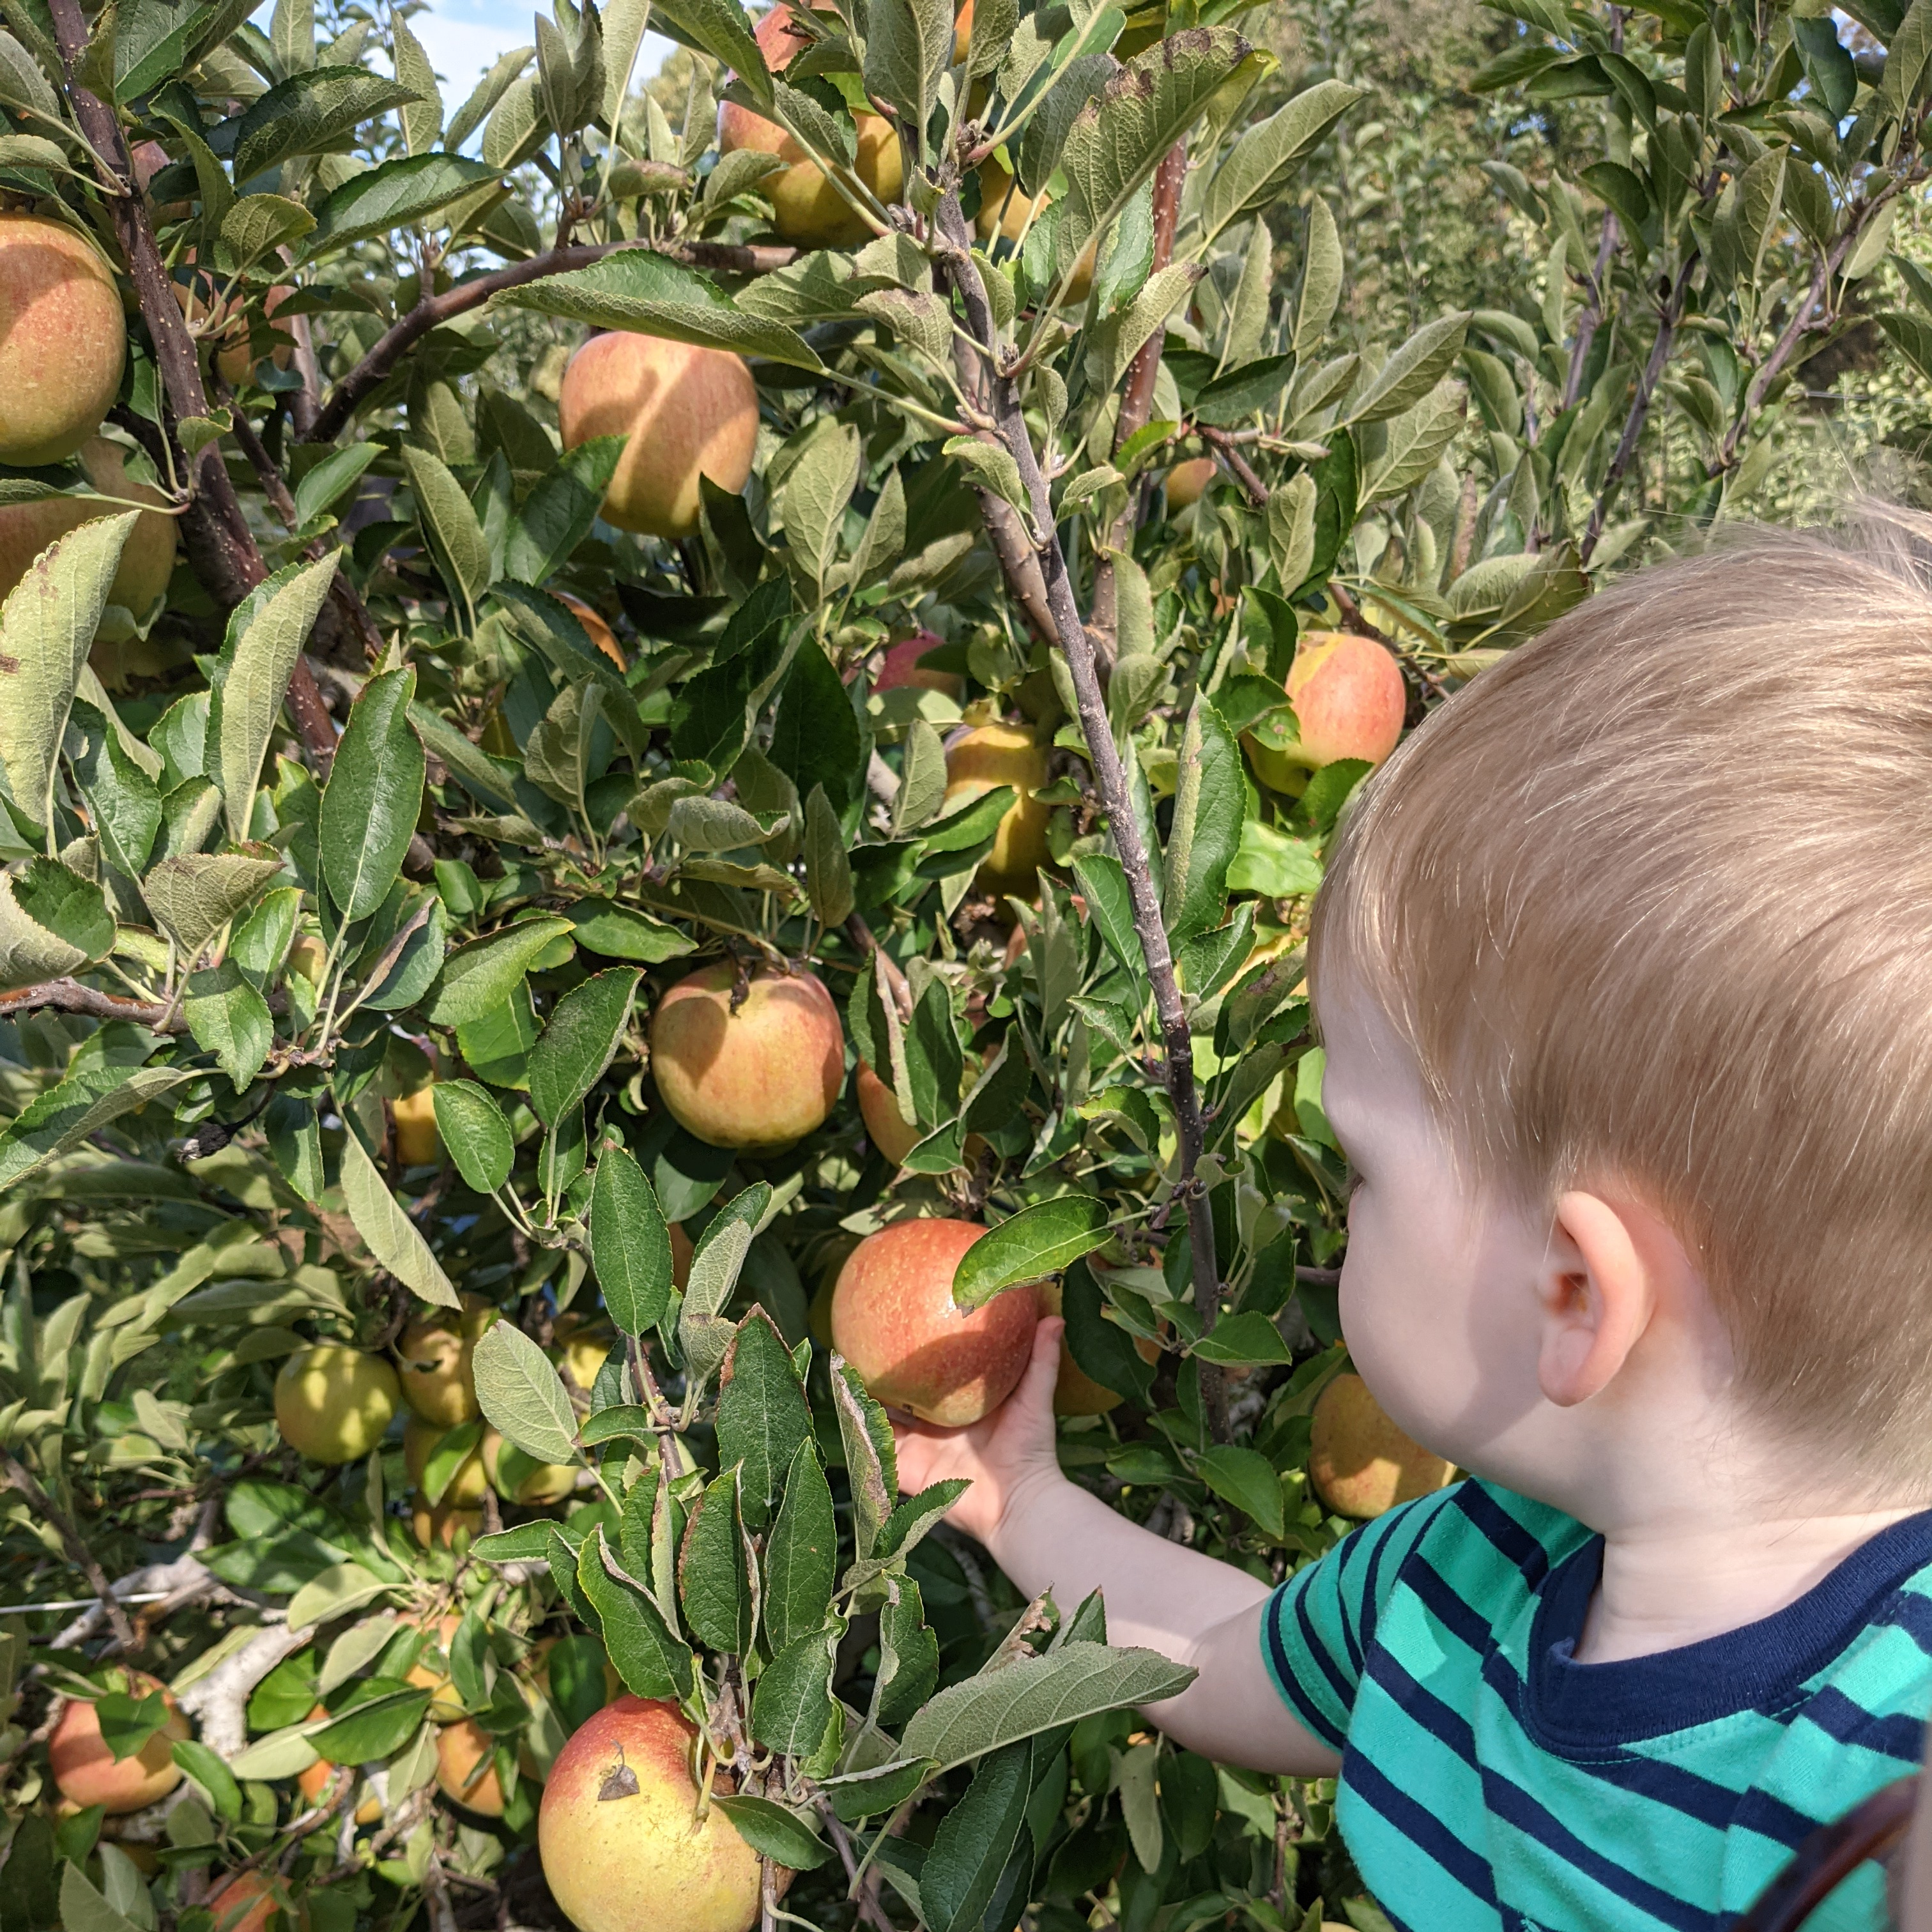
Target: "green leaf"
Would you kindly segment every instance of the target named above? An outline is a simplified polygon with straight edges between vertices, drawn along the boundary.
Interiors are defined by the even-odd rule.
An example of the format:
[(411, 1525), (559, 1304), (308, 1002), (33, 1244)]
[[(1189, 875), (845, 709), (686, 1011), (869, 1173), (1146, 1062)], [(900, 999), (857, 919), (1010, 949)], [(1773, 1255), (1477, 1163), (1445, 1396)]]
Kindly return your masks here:
[(430, 1694), (426, 1690), (399, 1689), (392, 1694), (355, 1705), (332, 1724), (309, 1734), (308, 1742), (320, 1758), (332, 1763), (358, 1765), (387, 1760), (406, 1744), (421, 1726), (430, 1702)]
[(890, 1423), (882, 1406), (868, 1394), (855, 1370), (835, 1354), (832, 1359), (832, 1388), (852, 1498), (854, 1539), (859, 1558), (869, 1559), (877, 1546), (880, 1532), (896, 1503), (898, 1490), (896, 1446)]
[(818, 372), (824, 364), (801, 336), (780, 323), (745, 313), (709, 278), (653, 252), (622, 248), (589, 266), (542, 278), (496, 295), (493, 303), (525, 308), (601, 328), (625, 330), (750, 355)]
[(266, 1002), (232, 958), (214, 968), (190, 974), (182, 1012), (196, 1044), (214, 1057), (238, 1094), (250, 1084), (265, 1063), (274, 1039), (273, 1019)]
[(752, 1636), (753, 1600), (744, 1528), (739, 1505), (738, 1470), (728, 1464), (724, 1472), (706, 1486), (687, 1521), (677, 1562), (680, 1598), (687, 1628), (699, 1641), (712, 1650), (736, 1656), (749, 1650)]
[(689, 1649), (673, 1636), (649, 1593), (616, 1562), (599, 1525), (586, 1538), (578, 1561), (578, 1585), (596, 1612), (606, 1649), (630, 1692), (640, 1697), (660, 1699), (689, 1696), (693, 1684), (693, 1660)]
[(39, 555), (0, 605), (0, 756), (14, 802), (38, 826), (50, 826), (58, 757), (80, 674), (94, 637), (122, 552), (140, 513), (98, 518), (62, 536)]
[(353, 177), (333, 191), (322, 205), (316, 228), (306, 240), (303, 256), (311, 260), (329, 247), (341, 247), (417, 224), (499, 177), (497, 171), (482, 162), (452, 154), (424, 152), (388, 161)]
[(186, 1082), (191, 1076), (187, 1071), (172, 1067), (131, 1068), (124, 1065), (93, 1066), (70, 1072), (52, 1089), (38, 1096), (0, 1134), (0, 1190), (12, 1185), (46, 1162), (78, 1145), (99, 1129)]
[(731, 1820), (753, 1852), (789, 1870), (813, 1870), (832, 1856), (832, 1849), (798, 1814), (770, 1799), (745, 1793), (714, 1796), (712, 1802)]
[(242, 1814), (240, 1790), (224, 1759), (208, 1746), (195, 1739), (176, 1739), (170, 1745), (173, 1761), (205, 1793), (217, 1814), (229, 1823), (238, 1821)]
[(434, 453), (407, 443), (400, 452), (416, 506), (419, 523), (451, 592), (466, 604), (472, 614), (494, 580), (490, 544), (467, 495), (448, 467)]
[(772, 82), (748, 18), (736, 0), (659, 0), (656, 10), (662, 21), (688, 44), (704, 50), (731, 70), (761, 103), (768, 105), (772, 100)]
[(610, 1066), (628, 1021), (641, 972), (636, 968), (620, 968), (596, 974), (562, 997), (530, 1059), (529, 1077), (531, 1102), (539, 1118), (551, 1126), (582, 1102)]
[(1420, 400), (1451, 368), (1462, 348), (1471, 316), (1469, 312), (1458, 310), (1426, 323), (1390, 356), (1348, 412), (1351, 422), (1371, 423), (1395, 416)]
[(89, 723), (84, 731), (85, 746), (76, 754), (69, 739), (70, 770), (84, 793), (104, 861), (130, 880), (137, 880), (147, 866), (163, 817), (160, 794), (154, 778), (127, 750), (113, 721), (104, 719), (98, 731)]
[(1280, 200), (1304, 161), (1342, 115), (1366, 96), (1366, 90), (1334, 79), (1319, 82), (1292, 98), (1277, 112), (1246, 129), (1209, 182), (1203, 216), (1205, 238), (1210, 241), (1242, 217), (1268, 209)]
[(571, 921), (553, 914), (518, 922), (454, 950), (446, 960), (427, 1016), (434, 1024), (459, 1026), (494, 1018), (524, 982), (525, 974), (538, 958), (573, 932)]
[(680, 1312), (679, 1342), (686, 1357), (688, 1372), (704, 1382), (722, 1366), (736, 1331), (722, 1314), (735, 1288), (757, 1226), (772, 1199), (770, 1186), (759, 1182), (734, 1198), (706, 1228), (694, 1250), (686, 1293)]
[(262, 764), (298, 655), (328, 596), (340, 558), (333, 552), (318, 562), (280, 574), (278, 588), (258, 609), (238, 640), (221, 693), (219, 741), (220, 778), (230, 837), (239, 842), (248, 837)]
[(1258, 1310), (1249, 1310), (1221, 1317), (1214, 1329), (1193, 1344), (1190, 1352), (1202, 1359), (1223, 1365), (1236, 1366), (1284, 1364), (1292, 1360), (1292, 1354), (1276, 1325)]
[(113, 1906), (86, 1876), (80, 1864), (67, 1862), (62, 1865), (60, 1886), (60, 1923), (64, 1932), (142, 1932), (142, 1928), (134, 1920)]
[(736, 1465), (742, 1472), (743, 1514), (750, 1528), (761, 1529), (769, 1520), (783, 1478), (800, 1445), (812, 1438), (811, 1413), (790, 1352), (764, 1308), (755, 1306), (739, 1325), (721, 1370), (716, 1423), (719, 1462), (725, 1468)]
[(1160, 1702), (1186, 1688), (1198, 1673), (1147, 1649), (1078, 1644), (1042, 1655), (1020, 1657), (946, 1688), (911, 1719), (901, 1736), (904, 1754), (932, 1758), (944, 1770), (1028, 1736), (1110, 1709)]
[(1283, 1492), (1278, 1474), (1267, 1458), (1253, 1449), (1216, 1444), (1201, 1452), (1196, 1459), (1196, 1473), (1216, 1494), (1241, 1509), (1277, 1540), (1283, 1535), (1285, 1526)]
[(887, 1586), (892, 1594), (879, 1614), (880, 1661), (875, 1682), (873, 1721), (893, 1726), (909, 1718), (932, 1693), (938, 1679), (939, 1657), (937, 1635), (925, 1622), (922, 1594), (910, 1576), (901, 1576)]
[(260, 856), (265, 848), (256, 846), (238, 852), (212, 854), (192, 853), (159, 860), (141, 881), (142, 893), (158, 923), (172, 940), (182, 961), (192, 962), (215, 932), (255, 900), (262, 890), (284, 868), (280, 854)]
[(922, 144), (941, 77), (952, 62), (956, 31), (952, 0), (874, 0), (866, 15), (863, 76), (868, 94), (898, 110), (902, 122)]
[(1229, 890), (1253, 892), (1269, 898), (1288, 898), (1312, 893), (1320, 885), (1322, 875), (1320, 860), (1312, 848), (1303, 841), (1256, 819), (1249, 819), (1242, 826), (1240, 847), (1227, 872), (1226, 883)]
[(963, 1253), (956, 1269), (952, 1290), (956, 1306), (968, 1310), (980, 1306), (1007, 1288), (1050, 1276), (1107, 1241), (1111, 1229), (1106, 1204), (1090, 1195), (1069, 1194), (1036, 1203), (988, 1230)]
[(457, 1293), (436, 1258), (376, 1167), (353, 1129), (344, 1136), (340, 1172), (341, 1185), (351, 1220), (374, 1260), (422, 1299), (440, 1306), (456, 1307), (460, 1304)]
[(1171, 938), (1178, 942), (1220, 924), (1225, 910), (1228, 866), (1238, 851), (1245, 814), (1245, 793), (1239, 748), (1210, 700), (1201, 696), (1190, 715), (1181, 741), (1172, 827), (1166, 846), (1166, 921)]
[(364, 918), (380, 906), (394, 884), (421, 810), (425, 772), (424, 752), (408, 724), (407, 710), (415, 691), (415, 669), (407, 667), (372, 678), (358, 696), (338, 748), (321, 806), (320, 844), (323, 872), (331, 896), (345, 922)]
[(1145, 976), (1144, 958), (1134, 923), (1130, 890), (1120, 862), (1108, 853), (1077, 856), (1072, 862), (1076, 882), (1088, 906), (1089, 915), (1108, 950), (1137, 980)]
[(246, 269), (266, 255), (307, 233), (314, 226), (314, 218), (302, 205), (278, 194), (258, 194), (243, 196), (232, 205), (220, 220), (217, 256), (220, 267), (233, 274)]
[(1031, 1752), (1026, 1748), (994, 1751), (979, 1766), (963, 1797), (941, 1816), (919, 1875), (922, 1917), (932, 1932), (977, 1932), (1017, 1840), (1025, 1827), (1028, 1801), (1031, 1794)]
[(674, 1263), (668, 1224), (654, 1190), (636, 1160), (622, 1147), (607, 1146), (598, 1157), (593, 1178), (588, 1220), (592, 1262), (607, 1309), (621, 1332), (640, 1337), (658, 1324), (668, 1309), (674, 1284)]
[(784, 1495), (764, 1556), (763, 1615), (766, 1643), (773, 1652), (820, 1628), (825, 1621), (836, 1580), (838, 1545), (833, 1501), (814, 1442), (807, 1440), (799, 1444), (786, 1478)]
[(1070, 184), (1059, 250), (1062, 267), (1072, 261), (1088, 239), (1108, 228), (1169, 149), (1211, 108), (1223, 88), (1246, 88), (1272, 62), (1232, 28), (1188, 28), (1158, 41), (1127, 62), (1096, 99), (1082, 109), (1069, 131), (1060, 161)]
[(809, 640), (799, 650), (781, 696), (768, 754), (774, 764), (792, 778), (802, 798), (821, 785), (835, 811), (844, 811), (862, 787), (865, 760), (858, 723), (849, 693), (826, 654)]
[(514, 807), (517, 805), (512, 778), (494, 764), (489, 755), (437, 715), (418, 702), (409, 706), (410, 722), (425, 746), (446, 764), (456, 778), (480, 801)]
[(790, 1642), (776, 1654), (758, 1678), (752, 1705), (750, 1727), (753, 1737), (775, 1752), (795, 1757), (806, 1757), (819, 1748), (831, 1719), (830, 1680), (833, 1657), (843, 1627), (836, 1621)]
[(505, 548), (505, 574), (531, 586), (541, 586), (589, 535), (628, 439), (610, 435), (592, 438), (566, 452), (532, 490), (511, 522)]
[(556, 1370), (536, 1343), (508, 1319), (494, 1323), (474, 1346), (472, 1369), (478, 1402), (486, 1418), (504, 1438), (541, 1462), (569, 1466), (578, 1463), (576, 1414)]
[(494, 1099), (483, 1087), (467, 1080), (438, 1081), (431, 1090), (438, 1132), (466, 1184), (478, 1192), (488, 1193), (502, 1186), (514, 1163), (514, 1144), (509, 1126)]
[(1142, 1358), (1132, 1336), (1120, 1324), (1103, 1318), (1104, 1299), (1090, 1268), (1083, 1259), (1067, 1268), (1062, 1286), (1062, 1311), (1066, 1323), (1064, 1342), (1078, 1368), (1102, 1387), (1147, 1404), (1156, 1366)]
[[(0, 872), (0, 986), (9, 988), (32, 985), (70, 973), (86, 963), (91, 954), (88, 946), (74, 944), (36, 919), (16, 899), (16, 884), (13, 875)], [(42, 860), (36, 863), (49, 866), (56, 862)]]
[(677, 928), (630, 907), (594, 898), (572, 902), (570, 914), (578, 943), (589, 951), (608, 957), (640, 961), (646, 964), (658, 964), (685, 956), (696, 950), (694, 940)]
[(323, 67), (292, 76), (272, 87), (248, 108), (236, 125), (232, 172), (236, 184), (245, 184), (283, 161), (295, 156), (334, 152), (346, 148), (360, 124), (416, 98), (413, 91), (354, 67)]
[(852, 912), (855, 903), (852, 874), (843, 832), (822, 783), (814, 784), (805, 804), (805, 857), (807, 892), (814, 917), (828, 930), (842, 926)]

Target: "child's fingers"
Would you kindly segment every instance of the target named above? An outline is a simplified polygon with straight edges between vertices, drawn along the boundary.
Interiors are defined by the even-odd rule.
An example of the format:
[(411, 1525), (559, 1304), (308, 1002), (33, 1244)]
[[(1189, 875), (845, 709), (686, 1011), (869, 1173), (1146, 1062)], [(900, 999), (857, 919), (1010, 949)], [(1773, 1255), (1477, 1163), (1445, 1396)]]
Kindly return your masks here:
[(1049, 1412), (1059, 1370), (1061, 1337), (1066, 1324), (1060, 1317), (1047, 1316), (1036, 1324), (1029, 1363), (1016, 1394), (1021, 1408), (1035, 1413)]

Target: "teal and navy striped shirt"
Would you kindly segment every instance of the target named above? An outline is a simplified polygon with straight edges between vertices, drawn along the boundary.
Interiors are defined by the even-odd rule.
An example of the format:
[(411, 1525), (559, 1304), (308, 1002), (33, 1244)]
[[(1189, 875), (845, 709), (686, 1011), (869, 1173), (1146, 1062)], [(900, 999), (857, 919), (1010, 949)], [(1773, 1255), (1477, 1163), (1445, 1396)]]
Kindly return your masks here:
[[(1586, 1666), (1571, 1658), (1600, 1568), (1601, 1540), (1566, 1514), (1486, 1483), (1468, 1480), (1378, 1517), (1287, 1581), (1269, 1602), (1262, 1639), (1270, 1676), (1302, 1724), (1343, 1754), (1336, 1820), (1364, 1882), (1398, 1928), (1419, 1932), (1718, 1932), (1755, 1900), (1807, 1833), (1918, 1766), (1932, 1693), (1932, 1511), (1901, 1521), (1870, 1540), (1808, 1594), (1775, 1615), (1737, 1631), (1661, 1654)], [(1871, 1932), (1886, 1923), (1881, 1873), (1866, 1864), (1808, 1924), (1808, 1932)]]

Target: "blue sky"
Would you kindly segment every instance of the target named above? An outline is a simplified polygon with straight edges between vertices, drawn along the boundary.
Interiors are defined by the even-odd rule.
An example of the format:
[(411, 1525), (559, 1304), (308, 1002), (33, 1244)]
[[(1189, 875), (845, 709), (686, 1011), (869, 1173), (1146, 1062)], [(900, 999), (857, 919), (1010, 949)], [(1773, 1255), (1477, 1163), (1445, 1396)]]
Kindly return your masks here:
[[(446, 112), (454, 112), (498, 55), (513, 47), (534, 44), (533, 0), (435, 0), (429, 9), (411, 16), (410, 26), (425, 48), (442, 81)], [(652, 72), (669, 51), (669, 44), (654, 35), (647, 38), (639, 73)]]

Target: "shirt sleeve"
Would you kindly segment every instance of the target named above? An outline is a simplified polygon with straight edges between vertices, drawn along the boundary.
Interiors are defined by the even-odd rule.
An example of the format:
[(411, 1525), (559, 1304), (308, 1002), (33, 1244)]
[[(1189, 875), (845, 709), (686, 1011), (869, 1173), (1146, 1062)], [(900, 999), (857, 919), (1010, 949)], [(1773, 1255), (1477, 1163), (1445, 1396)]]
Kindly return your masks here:
[(1344, 1750), (1352, 1708), (1377, 1618), (1389, 1599), (1405, 1562), (1456, 1490), (1452, 1487), (1392, 1510), (1355, 1530), (1322, 1557), (1300, 1569), (1276, 1588), (1264, 1609), (1261, 1635), (1264, 1659), (1270, 1678), (1291, 1711), (1311, 1733), (1337, 1751)]

